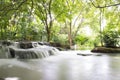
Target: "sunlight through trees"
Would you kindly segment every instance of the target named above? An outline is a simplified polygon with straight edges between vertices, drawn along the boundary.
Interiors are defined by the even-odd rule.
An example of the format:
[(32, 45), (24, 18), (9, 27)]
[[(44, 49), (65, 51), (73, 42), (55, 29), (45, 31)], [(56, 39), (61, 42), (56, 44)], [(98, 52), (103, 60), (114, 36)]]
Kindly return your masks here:
[[(45, 41), (49, 42), (60, 43), (64, 45), (69, 45), (71, 48), (71, 46), (76, 44), (83, 47), (89, 46), (90, 47), (103, 45), (105, 44), (103, 38), (103, 32), (114, 30), (120, 35), (120, 1), (118, 0), (0, 0), (0, 39), (3, 40), (10, 40), (19, 41), (23, 40), (32, 41)], [(87, 41), (84, 41), (83, 37), (80, 36), (84, 36), (84, 38), (87, 38)], [(82, 41), (83, 42), (85, 43), (81, 45)], [(120, 36), (117, 37), (119, 40)]]

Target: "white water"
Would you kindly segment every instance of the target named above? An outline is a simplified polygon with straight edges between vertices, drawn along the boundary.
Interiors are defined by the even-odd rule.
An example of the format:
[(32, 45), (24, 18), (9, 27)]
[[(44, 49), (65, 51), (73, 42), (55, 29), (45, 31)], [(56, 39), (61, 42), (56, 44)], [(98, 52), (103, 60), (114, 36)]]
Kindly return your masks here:
[(94, 54), (87, 51), (62, 51), (61, 54), (54, 56), (50, 56), (46, 58), (40, 59), (0, 59), (0, 78), (4, 78), (15, 77), (20, 80), (119, 80), (120, 76), (120, 54), (111, 55), (103, 54), (101, 55), (103, 56), (99, 56), (93, 55), (87, 56), (77, 55), (77, 53), (88, 54)]
[(0, 46), (0, 58), (12, 58), (27, 59), (32, 59), (43, 58), (48, 57), (52, 55), (56, 55), (60, 52), (54, 47), (42, 45), (38, 45), (32, 48), (26, 49), (21, 49), (19, 45), (19, 43), (15, 42), (17, 43), (12, 44), (14, 45), (8, 46), (4, 46), (6, 45)]

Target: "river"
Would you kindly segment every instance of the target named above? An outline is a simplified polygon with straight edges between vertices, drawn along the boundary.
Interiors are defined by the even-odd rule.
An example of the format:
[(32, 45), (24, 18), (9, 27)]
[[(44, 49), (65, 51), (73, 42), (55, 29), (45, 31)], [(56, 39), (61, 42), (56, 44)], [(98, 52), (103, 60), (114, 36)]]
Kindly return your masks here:
[(88, 51), (62, 51), (61, 54), (41, 59), (0, 59), (0, 78), (7, 78), (4, 80), (120, 80), (120, 54), (101, 54), (100, 56), (92, 55), (85, 56), (79, 55), (77, 55), (77, 53), (81, 53), (85, 54), (89, 53), (91, 54), (95, 54)]

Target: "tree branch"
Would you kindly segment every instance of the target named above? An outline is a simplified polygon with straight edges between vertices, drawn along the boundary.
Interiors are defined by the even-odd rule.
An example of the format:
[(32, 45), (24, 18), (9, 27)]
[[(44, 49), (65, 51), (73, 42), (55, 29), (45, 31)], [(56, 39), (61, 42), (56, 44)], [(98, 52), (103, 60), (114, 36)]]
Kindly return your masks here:
[(12, 10), (18, 10), (23, 4), (24, 3), (28, 0), (24, 0), (15, 8), (13, 8), (6, 10), (7, 11), (3, 14), (6, 15), (8, 14), (6, 13), (8, 13)]
[(34, 2), (35, 1), (31, 0), (32, 4), (31, 5), (31, 15), (34, 7)]
[(83, 23), (84, 17), (83, 18), (82, 16), (81, 21), (78, 26), (73, 37), (74, 39), (77, 34), (79, 30)]
[(48, 11), (50, 20), (49, 29), (51, 29), (52, 25), (52, 19), (51, 10), (52, 0), (50, 0), (49, 4), (49, 8)]
[(120, 5), (120, 3), (113, 4), (101, 6), (98, 5), (98, 6), (95, 5), (92, 0), (90, 0), (92, 4), (95, 8), (104, 8), (109, 7), (116, 6)]
[(83, 9), (79, 12), (79, 13), (73, 24), (73, 28), (74, 27), (77, 21), (82, 13)]

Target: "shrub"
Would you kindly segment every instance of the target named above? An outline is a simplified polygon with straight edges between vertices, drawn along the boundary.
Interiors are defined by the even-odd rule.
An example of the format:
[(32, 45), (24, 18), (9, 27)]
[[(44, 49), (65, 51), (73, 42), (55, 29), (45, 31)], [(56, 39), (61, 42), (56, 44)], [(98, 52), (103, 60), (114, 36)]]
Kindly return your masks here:
[(115, 31), (105, 31), (104, 33), (103, 31), (103, 35), (102, 39), (103, 37), (104, 46), (109, 47), (117, 47), (118, 42), (119, 43), (118, 39), (119, 37), (119, 32)]

